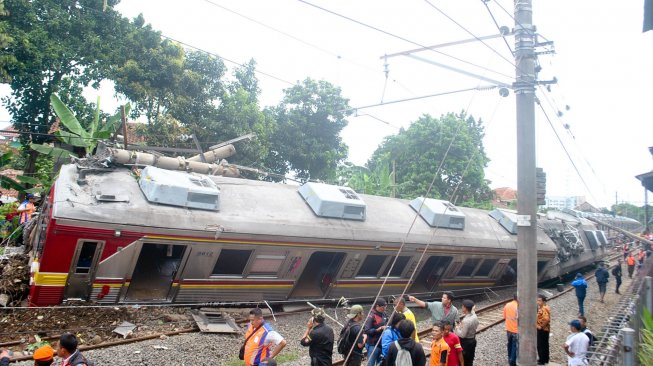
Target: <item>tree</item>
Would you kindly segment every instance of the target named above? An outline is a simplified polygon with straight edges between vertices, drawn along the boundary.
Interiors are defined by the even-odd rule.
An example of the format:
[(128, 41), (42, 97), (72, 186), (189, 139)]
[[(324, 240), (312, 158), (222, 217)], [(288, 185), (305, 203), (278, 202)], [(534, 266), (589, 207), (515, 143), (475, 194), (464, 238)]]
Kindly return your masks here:
[[(37, 143), (47, 142), (52, 139), (48, 132), (55, 118), (50, 108), (50, 96), (58, 91), (65, 103), (72, 106), (82, 114), (83, 109), (89, 112), (94, 109), (81, 97), (81, 88), (86, 85), (95, 85), (106, 77), (114, 64), (122, 57), (121, 46), (127, 30), (131, 26), (128, 20), (112, 9), (118, 0), (109, 0), (107, 9), (103, 12), (103, 2), (98, 0), (76, 0), (63, 2), (58, 0), (5, 0), (4, 4), (9, 14), (6, 19), (6, 30), (14, 39), (9, 46), (0, 50), (0, 57), (13, 55), (16, 61), (7, 65), (7, 72), (11, 79), (12, 96), (2, 100), (12, 116), (12, 121), (16, 129), (21, 132), (21, 141), (26, 147), (30, 142)], [(26, 174), (34, 172), (37, 153), (32, 151), (25, 168)], [(84, 109), (79, 105), (88, 105)]]
[[(0, 82), (7, 83), (11, 80), (7, 71), (7, 66), (12, 63), (16, 61), (16, 60), (13, 54), (0, 54)], [(0, 23), (0, 49), (5, 49), (12, 43), (13, 39), (7, 31), (7, 25), (4, 21)], [(10, 14), (5, 10), (4, 1), (0, 0), (0, 19), (5, 19), (3, 18)]]
[(351, 114), (347, 99), (341, 96), (341, 89), (325, 81), (316, 81), (309, 78), (301, 83), (285, 90), (285, 95), (279, 105), (266, 111), (270, 115), (277, 121), (277, 126), (271, 138), (271, 152), (266, 162), (266, 166), (279, 174), (284, 175), (290, 171), (294, 171), (298, 178), (305, 181), (309, 179), (335, 179), (337, 164), (346, 158), (348, 149), (339, 135), (341, 131), (347, 124), (346, 117)]
[[(477, 207), (486, 205), (491, 198), (491, 191), (484, 176), (484, 168), (489, 160), (484, 151), (482, 140), (484, 133), (482, 122), (462, 113), (458, 114), (450, 113), (439, 118), (423, 115), (406, 130), (402, 130), (396, 135), (387, 137), (372, 155), (366, 166), (373, 171), (390, 167), (395, 161), (396, 171), (397, 193), (398, 197), (409, 199), (425, 195), (431, 182), (436, 174), (434, 185), (428, 197), (449, 200), (458, 205)], [(438, 170), (443, 159), (442, 167)]]

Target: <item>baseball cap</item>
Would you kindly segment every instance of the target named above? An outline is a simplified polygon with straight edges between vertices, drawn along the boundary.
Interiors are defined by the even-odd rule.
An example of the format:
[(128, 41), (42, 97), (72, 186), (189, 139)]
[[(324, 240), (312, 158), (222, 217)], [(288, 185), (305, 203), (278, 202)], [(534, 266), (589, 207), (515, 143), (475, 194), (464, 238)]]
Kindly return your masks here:
[(363, 313), (363, 307), (360, 305), (353, 305), (350, 309), (349, 313), (347, 314), (347, 318), (350, 319), (352, 319), (358, 315)]
[(569, 322), (569, 325), (572, 326), (578, 330), (582, 329), (581, 328), (581, 325), (579, 320), (575, 319)]
[(323, 309), (321, 308), (314, 308), (311, 312), (314, 318), (315, 317), (319, 317), (317, 316), (325, 317), (325, 313)]
[(36, 350), (35, 351), (33, 355), (33, 359), (39, 361), (47, 361), (52, 360), (55, 353), (54, 349), (49, 345), (46, 345), (41, 347)]
[(378, 298), (375, 303), (375, 306), (386, 306), (387, 304), (386, 300), (382, 298)]
[(576, 276), (576, 278), (578, 278), (582, 277), (582, 274), (581, 273), (577, 273)]

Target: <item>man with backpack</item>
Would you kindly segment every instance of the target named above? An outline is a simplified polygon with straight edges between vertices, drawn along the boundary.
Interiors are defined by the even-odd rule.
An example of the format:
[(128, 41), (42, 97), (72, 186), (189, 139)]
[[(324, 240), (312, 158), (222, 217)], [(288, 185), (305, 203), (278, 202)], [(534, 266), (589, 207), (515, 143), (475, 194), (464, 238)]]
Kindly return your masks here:
[(388, 303), (382, 298), (378, 298), (375, 303), (373, 308), (369, 316), (366, 320), (363, 328), (368, 337), (365, 345), (367, 352), (368, 361), (367, 366), (374, 366), (380, 363), (381, 359), (381, 349), (380, 338), (383, 332), (387, 328), (388, 318), (385, 313), (385, 309)]
[(389, 348), (387, 357), (385, 360), (385, 366), (426, 366), (426, 359), (422, 345), (419, 343), (414, 341), (411, 336), (415, 330), (415, 328), (412, 322), (408, 320), (403, 320), (398, 323), (397, 328), (402, 338), (393, 342)]
[(363, 309), (361, 305), (353, 305), (347, 315), (349, 321), (343, 328), (340, 333), (337, 348), (339, 354), (341, 354), (346, 361), (345, 366), (360, 366), (363, 355), (363, 349), (366, 342), (367, 335), (361, 332), (361, 322), (363, 319)]
[(387, 358), (388, 352), (390, 346), (394, 341), (402, 338), (397, 327), (399, 322), (406, 319), (404, 315), (400, 313), (395, 312), (393, 316), (390, 319), (389, 324), (390, 326), (383, 331), (381, 338), (382, 359)]

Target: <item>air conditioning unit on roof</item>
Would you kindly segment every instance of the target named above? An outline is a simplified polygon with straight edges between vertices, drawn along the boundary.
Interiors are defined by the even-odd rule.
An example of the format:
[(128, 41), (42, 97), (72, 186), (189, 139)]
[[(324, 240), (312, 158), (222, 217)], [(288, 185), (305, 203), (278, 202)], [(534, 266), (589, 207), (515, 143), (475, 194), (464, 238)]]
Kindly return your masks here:
[(418, 197), (410, 202), (410, 206), (426, 221), (429, 226), (433, 227), (437, 227), (464, 230), (465, 222), (465, 214), (463, 213), (455, 206), (448, 201)]
[(220, 200), (220, 191), (216, 184), (206, 176), (193, 173), (166, 170), (150, 166), (147, 166), (142, 170), (139, 185), (142, 191), (149, 202), (169, 205), (189, 208), (193, 208), (218, 211)]
[(324, 217), (358, 220), (365, 220), (366, 214), (366, 203), (350, 188), (318, 183), (309, 182), (299, 187), (298, 192), (317, 216)]

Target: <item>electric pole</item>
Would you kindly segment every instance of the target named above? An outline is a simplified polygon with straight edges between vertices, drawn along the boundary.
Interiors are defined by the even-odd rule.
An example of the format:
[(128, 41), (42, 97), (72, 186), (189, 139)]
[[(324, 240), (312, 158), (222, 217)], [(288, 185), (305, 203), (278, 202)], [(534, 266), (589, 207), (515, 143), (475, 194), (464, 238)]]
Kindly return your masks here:
[(532, 24), (532, 0), (515, 0), (515, 46), (516, 80), (514, 85), (516, 100), (517, 134), (517, 156), (518, 194), (517, 207), (518, 215), (517, 266), (518, 278), (517, 285), (519, 308), (519, 351), (517, 363), (524, 366), (536, 366), (536, 325), (537, 307), (536, 303), (537, 289), (537, 258), (536, 175), (535, 120), (534, 116), (536, 76), (535, 71), (535, 28)]

